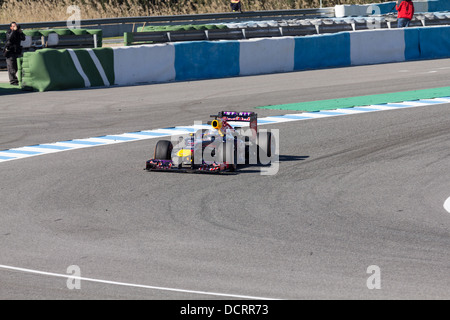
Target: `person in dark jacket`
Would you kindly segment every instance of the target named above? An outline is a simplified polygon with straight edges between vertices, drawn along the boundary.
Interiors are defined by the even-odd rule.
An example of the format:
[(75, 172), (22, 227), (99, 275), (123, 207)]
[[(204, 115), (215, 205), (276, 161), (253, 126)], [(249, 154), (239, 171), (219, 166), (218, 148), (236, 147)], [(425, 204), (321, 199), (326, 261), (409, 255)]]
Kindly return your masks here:
[(414, 14), (414, 5), (412, 1), (410, 0), (398, 0), (396, 7), (396, 9), (398, 12), (398, 28), (408, 27), (412, 18)]
[(231, 0), (230, 4), (232, 12), (242, 12), (241, 4), (240, 0)]
[(24, 41), (26, 37), (25, 36), (19, 26), (15, 21), (10, 24), (10, 30), (7, 31), (6, 36), (6, 41), (4, 51), (4, 55), (6, 58), (7, 67), (10, 83), (10, 84), (15, 85), (19, 84), (17, 76), (17, 58), (21, 55), (22, 51), (21, 41)]

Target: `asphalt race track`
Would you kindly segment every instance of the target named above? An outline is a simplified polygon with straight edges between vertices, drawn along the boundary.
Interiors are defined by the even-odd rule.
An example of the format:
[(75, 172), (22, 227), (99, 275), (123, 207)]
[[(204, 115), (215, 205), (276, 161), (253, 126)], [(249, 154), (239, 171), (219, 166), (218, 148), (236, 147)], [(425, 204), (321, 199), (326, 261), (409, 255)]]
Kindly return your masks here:
[[(0, 163), (0, 299), (222, 299), (261, 298), (290, 299), (450, 299), (450, 214), (443, 206), (450, 195), (450, 104), (441, 105), (286, 123), (264, 127), (280, 130), (280, 168), (275, 176), (261, 176), (258, 166), (243, 168), (239, 174), (222, 176), (152, 173), (144, 171), (145, 161), (151, 157), (157, 139), (76, 150)], [(357, 67), (238, 78), (85, 90), (0, 96), (0, 150), (50, 142), (191, 124), (196, 120), (208, 120), (209, 115), (221, 110), (251, 111), (258, 106), (449, 86), (450, 59)], [(67, 285), (68, 266), (77, 265), (83, 279), (80, 289), (70, 290)], [(372, 290), (367, 287), (370, 266), (379, 266), (381, 288)], [(259, 117), (284, 113), (279, 111), (258, 110)]]

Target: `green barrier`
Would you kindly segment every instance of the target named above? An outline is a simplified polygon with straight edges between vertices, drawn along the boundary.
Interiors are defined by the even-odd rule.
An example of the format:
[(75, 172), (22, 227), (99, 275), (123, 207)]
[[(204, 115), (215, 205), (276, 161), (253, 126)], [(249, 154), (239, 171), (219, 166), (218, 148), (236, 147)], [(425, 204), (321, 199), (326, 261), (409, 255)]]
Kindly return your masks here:
[(125, 32), (124, 35), (124, 46), (129, 46), (134, 42), (134, 38), (133, 33), (129, 32)]
[(54, 32), (61, 36), (67, 35), (71, 35), (73, 34), (71, 30), (67, 28), (63, 28), (65, 29), (53, 29)]
[(86, 29), (45, 29), (43, 30), (34, 30), (36, 31), (40, 34), (37, 35), (42, 35), (47, 37), (50, 33), (56, 33), (61, 36), (68, 35), (84, 35), (88, 34), (88, 30)]
[(162, 32), (160, 33), (168, 32), (172, 32), (177, 33), (175, 32), (192, 31), (204, 31), (204, 32), (212, 30), (223, 30), (228, 29), (228, 26), (221, 24), (216, 25), (214, 24), (201, 24), (197, 25), (177, 25), (155, 26), (146, 26), (137, 28), (137, 32), (131, 33), (124, 33), (124, 46), (154, 43), (149, 40), (135, 41), (133, 36), (139, 33), (144, 32), (152, 33), (150, 32)]
[[(23, 79), (31, 77), (30, 69), (29, 64), (29, 60), (27, 59), (23, 60), (25, 59), (22, 57), (17, 61), (20, 61), (20, 63), (18, 63), (18, 76), (20, 87), (23, 88)], [(29, 88), (27, 89), (31, 89), (33, 88)]]
[(59, 35), (60, 36), (79, 36), (91, 34), (96, 34), (97, 36), (97, 47), (102, 47), (102, 30), (100, 29), (91, 29), (93, 30), (85, 29), (72, 29), (66, 28), (62, 29), (61, 28), (57, 29), (50, 29), (28, 30), (24, 30), (25, 35), (28, 35), (34, 37), (38, 37), (43, 36), (48, 37), (51, 33), (55, 33)]
[(51, 33), (55, 33), (56, 32), (52, 29), (47, 29), (49, 30), (39, 30), (40, 34), (41, 35), (47, 37), (49, 37), (47, 36)]
[(26, 36), (36, 37), (40, 37), (41, 35), (40, 31), (38, 30), (28, 29), (24, 29), (23, 32)]
[(71, 29), (71, 32), (75, 35), (84, 35), (88, 34), (87, 30), (85, 29)]
[(137, 32), (152, 32), (173, 31), (180, 31), (199, 30), (203, 30), (224, 29), (228, 29), (227, 25), (222, 25), (205, 24), (201, 25), (185, 25), (163, 26), (151, 26), (139, 27), (137, 28)]
[(0, 31), (0, 41), (6, 41), (6, 31)]
[[(21, 70), (23, 69), (23, 59), (22, 57), (17, 59), (17, 65), (18, 69), (16, 70)], [(19, 87), (21, 87), (22, 79), (22, 73), (21, 71), (19, 72), (20, 71), (17, 72), (17, 76), (19, 83)]]
[(167, 28), (167, 31), (186, 31), (186, 27), (184, 26), (175, 26)]
[(102, 47), (102, 30), (100, 29), (88, 29), (86, 30), (87, 34), (96, 35), (97, 35), (97, 46), (98, 48)]
[(67, 50), (42, 49), (35, 52), (26, 52), (23, 56), (23, 61), (28, 63), (28, 70), (23, 71), (22, 84), (22, 88), (27, 89), (36, 90), (41, 92), (51, 90), (59, 90), (84, 87), (84, 81), (82, 77), (78, 72)]
[(195, 28), (193, 29), (198, 30), (207, 30), (207, 26), (203, 25), (198, 25), (193, 27)]
[[(114, 83), (114, 57), (112, 48), (98, 48), (92, 50), (97, 58), (94, 60), (86, 49), (65, 50), (47, 49), (24, 53), (20, 66), (19, 72), (22, 73), (22, 87), (26, 90), (36, 90), (40, 92), (54, 90), (62, 90), (69, 89), (110, 85)], [(106, 83), (103, 76), (103, 74), (106, 78)], [(96, 64), (97, 60), (101, 64)]]

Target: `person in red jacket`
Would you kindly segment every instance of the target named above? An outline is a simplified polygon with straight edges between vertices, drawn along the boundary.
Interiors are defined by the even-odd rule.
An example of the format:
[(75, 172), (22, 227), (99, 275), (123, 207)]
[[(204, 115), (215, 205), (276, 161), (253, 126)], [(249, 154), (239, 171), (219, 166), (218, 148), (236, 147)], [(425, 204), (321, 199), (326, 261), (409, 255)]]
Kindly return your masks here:
[(412, 18), (414, 14), (414, 6), (412, 1), (410, 0), (398, 0), (396, 7), (396, 9), (398, 12), (398, 28), (408, 27)]

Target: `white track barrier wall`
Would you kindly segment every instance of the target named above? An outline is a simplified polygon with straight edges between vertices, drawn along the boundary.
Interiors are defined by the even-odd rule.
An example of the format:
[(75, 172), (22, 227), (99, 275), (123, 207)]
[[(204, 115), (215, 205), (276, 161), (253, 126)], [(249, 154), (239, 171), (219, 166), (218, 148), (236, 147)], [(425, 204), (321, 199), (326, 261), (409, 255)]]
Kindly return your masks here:
[(354, 65), (358, 65), (384, 63), (397, 62), (405, 61), (405, 50), (404, 29), (395, 29), (393, 30), (373, 30), (370, 32), (364, 32), (358, 31), (351, 34), (350, 40), (351, 64)]
[(285, 38), (263, 39), (253, 39), (240, 41), (240, 54), (239, 58), (240, 68), (240, 75), (244, 76), (249, 75), (286, 72), (289, 72), (294, 70), (295, 41), (293, 37), (283, 37)]
[[(323, 68), (340, 67), (427, 59), (450, 58), (450, 26), (435, 26), (411, 28), (366, 30), (361, 31), (299, 37), (268, 38), (236, 41), (204, 41), (148, 45), (117, 48), (94, 49), (98, 58), (97, 68), (92, 61), (92, 53), (83, 49), (73, 50), (79, 64), (78, 68), (73, 67), (73, 54), (56, 50), (43, 50), (27, 54), (38, 57), (46, 63), (32, 63), (25, 66), (27, 85), (39, 91), (54, 90), (84, 87), (88, 82), (91, 86), (124, 85), (132, 85), (146, 83), (159, 83), (171, 81), (185, 81), (286, 72)], [(99, 63), (110, 81), (106, 82), (98, 75)]]
[(114, 63), (115, 85), (131, 85), (141, 83), (154, 83), (171, 81), (175, 79), (175, 47), (170, 44), (156, 44), (158, 45), (137, 46), (114, 48)]
[(332, 67), (339, 67), (407, 61), (411, 60), (450, 57), (450, 26), (385, 29), (365, 30), (332, 34), (297, 37), (266, 38), (234, 41), (177, 43), (164, 45), (152, 45), (114, 49), (115, 83), (119, 85), (128, 84), (206, 79), (234, 76), (244, 76)]

